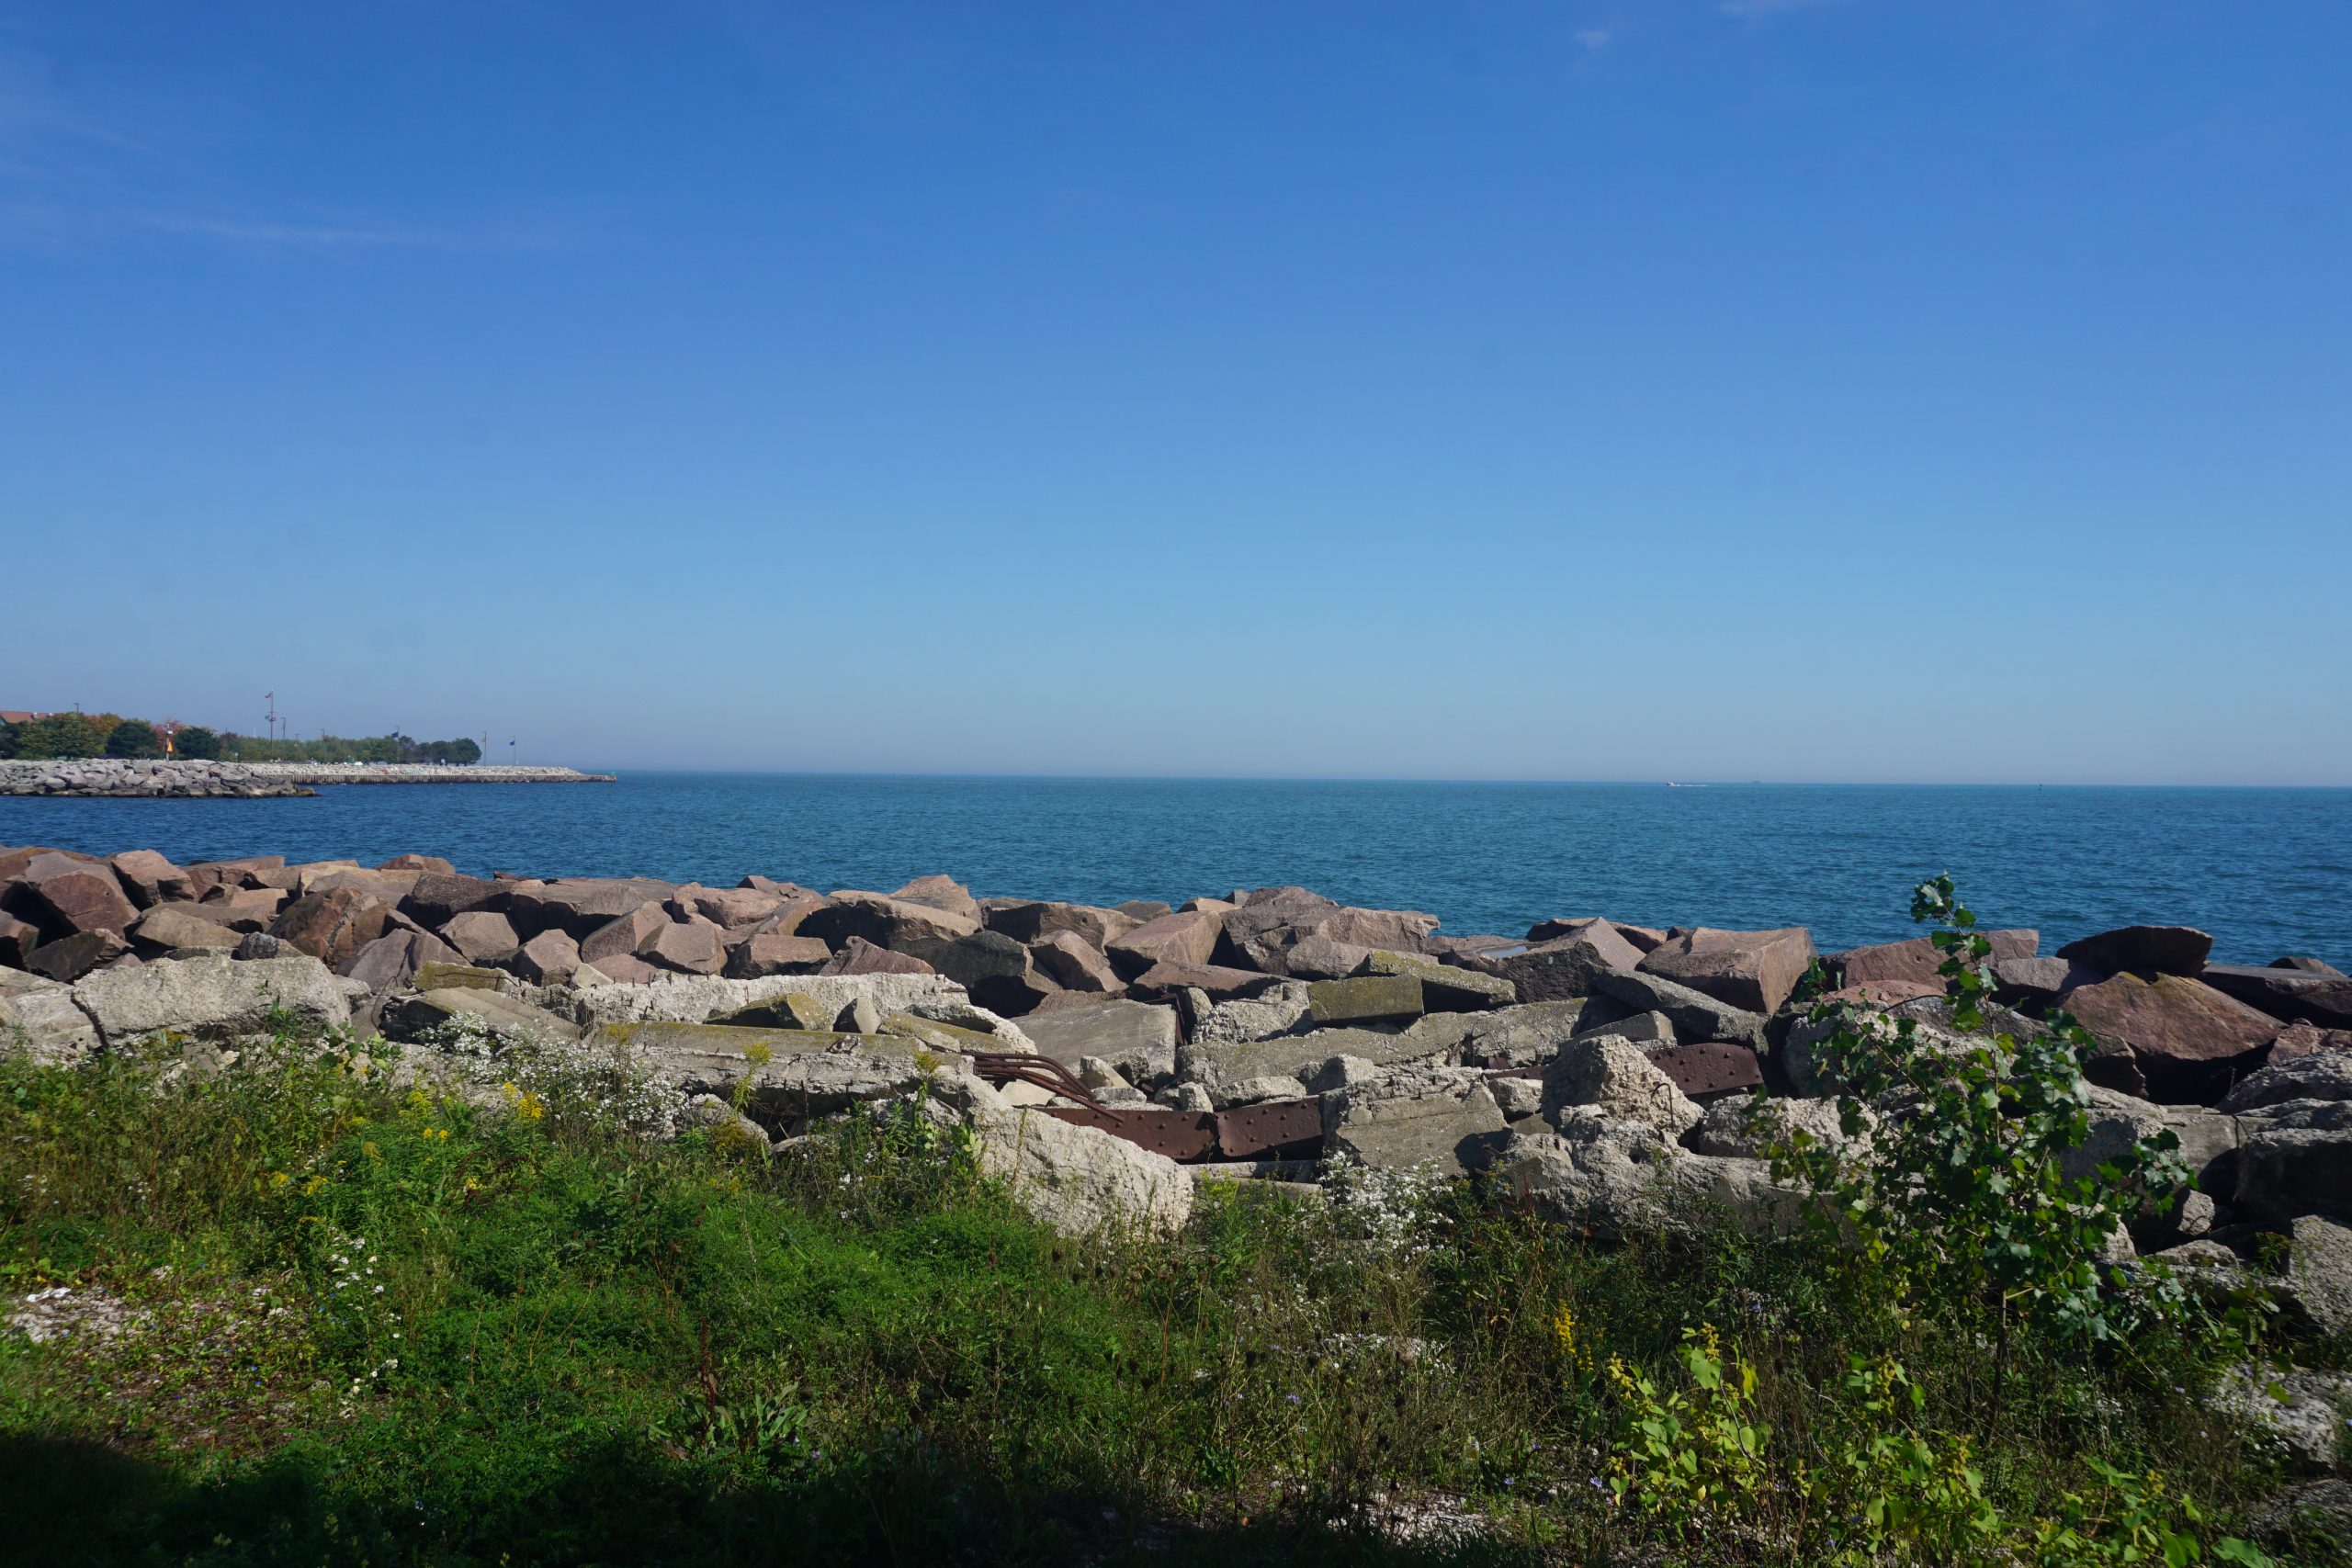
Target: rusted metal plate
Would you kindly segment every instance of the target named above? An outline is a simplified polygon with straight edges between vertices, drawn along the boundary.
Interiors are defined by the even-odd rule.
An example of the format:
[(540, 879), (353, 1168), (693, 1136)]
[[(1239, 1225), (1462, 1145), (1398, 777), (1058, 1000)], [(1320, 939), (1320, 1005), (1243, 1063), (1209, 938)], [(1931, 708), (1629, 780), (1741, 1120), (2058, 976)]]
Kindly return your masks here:
[(977, 1075), (997, 1086), (1020, 1080), (1078, 1101), (1086, 1107), (1101, 1109), (1099, 1100), (1067, 1066), (1050, 1057), (1019, 1053), (972, 1053), (970, 1059)]
[(1218, 1139), (1216, 1120), (1211, 1114), (1156, 1108), (1050, 1106), (1040, 1108), (1043, 1113), (1074, 1124), (1094, 1127), (1178, 1161), (1197, 1160), (1215, 1152)]
[(1753, 1048), (1737, 1043), (1704, 1043), (1670, 1047), (1652, 1054), (1649, 1059), (1661, 1068), (1687, 1096), (1694, 1097), (1758, 1088), (1763, 1081), (1758, 1060)]
[(1214, 1118), (1218, 1146), (1226, 1158), (1245, 1159), (1320, 1144), (1324, 1132), (1320, 1100), (1307, 1099), (1262, 1102), (1217, 1112)]

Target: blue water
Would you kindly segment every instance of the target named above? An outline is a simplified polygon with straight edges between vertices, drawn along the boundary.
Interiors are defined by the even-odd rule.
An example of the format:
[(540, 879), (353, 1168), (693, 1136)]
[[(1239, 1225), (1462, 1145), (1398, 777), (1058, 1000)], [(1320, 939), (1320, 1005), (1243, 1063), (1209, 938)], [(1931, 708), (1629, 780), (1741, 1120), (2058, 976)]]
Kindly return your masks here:
[(1423, 909), (1442, 916), (1446, 932), (1520, 932), (1539, 918), (1595, 913), (1647, 925), (1810, 926), (1825, 949), (1908, 935), (1907, 891), (1921, 876), (1948, 869), (1985, 921), (2041, 928), (2045, 946), (2126, 922), (2190, 923), (2215, 933), (2217, 960), (2265, 962), (2286, 952), (2312, 953), (2352, 969), (2352, 790), (1753, 785), (1670, 789), (1660, 785), (1088, 780), (639, 773), (609, 785), (334, 787), (311, 799), (238, 801), (0, 799), (0, 843), (46, 843), (99, 852), (152, 846), (178, 860), (262, 853), (375, 861), (407, 851), (441, 854), (477, 874), (641, 874), (728, 885), (752, 870), (814, 886), (889, 888), (922, 873), (948, 872), (978, 892), (1110, 902), (1137, 897), (1169, 900), (1266, 884), (1300, 883), (1348, 902)]

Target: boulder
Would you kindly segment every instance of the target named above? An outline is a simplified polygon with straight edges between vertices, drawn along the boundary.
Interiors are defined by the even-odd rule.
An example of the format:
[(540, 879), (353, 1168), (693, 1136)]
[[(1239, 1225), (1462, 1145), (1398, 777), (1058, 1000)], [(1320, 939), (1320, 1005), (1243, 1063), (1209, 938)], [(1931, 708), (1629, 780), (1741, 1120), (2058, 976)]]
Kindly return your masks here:
[(458, 915), (479, 910), (504, 911), (512, 884), (426, 868), (399, 902), (401, 911), (425, 927), (439, 928)]
[(232, 891), (254, 889), (264, 886), (258, 879), (263, 874), (282, 869), (287, 864), (283, 856), (259, 856), (193, 863), (186, 868), (193, 896), (201, 900), (220, 889)]
[(2295, 1217), (2288, 1225), (2290, 1246), (2287, 1284), (2303, 1315), (2324, 1334), (2352, 1333), (2352, 1229), (2315, 1214)]
[(1808, 931), (1803, 926), (1763, 931), (1726, 931), (1702, 927), (1680, 932), (1642, 957), (1637, 969), (1690, 987), (1741, 1010), (1768, 1015), (1779, 1010), (1806, 972), (1815, 953)]
[(817, 973), (826, 976), (859, 976), (888, 974), (930, 976), (935, 973), (928, 963), (910, 955), (892, 952), (856, 936), (847, 938), (839, 951)]
[(120, 936), (138, 917), (138, 908), (125, 894), (113, 871), (104, 863), (56, 851), (33, 855), (17, 874), (14, 887), (22, 891), (11, 902), (12, 911), (40, 926), (50, 940), (82, 932), (107, 930)]
[(343, 977), (360, 983), (371, 994), (382, 994), (406, 983), (415, 971), (413, 948), (418, 939), (413, 932), (403, 930), (390, 931), (358, 950), (340, 971)]
[(387, 871), (413, 871), (421, 874), (455, 874), (455, 868), (452, 863), (441, 857), (405, 852), (380, 862), (376, 869)]
[(1086, 1058), (1102, 1059), (1130, 1083), (1144, 1089), (1166, 1080), (1175, 1072), (1178, 1038), (1176, 1013), (1171, 1007), (1119, 999), (1033, 1014), (1023, 1019), (1022, 1027), (1039, 1052), (1072, 1067)]
[(1606, 998), (1587, 998), (1521, 1004), (1481, 1014), (1431, 1014), (1406, 1032), (1409, 1035), (1441, 1039), (1450, 1020), (1464, 1031), (1459, 1051), (1464, 1062), (1494, 1068), (1526, 1068), (1548, 1065), (1571, 1040), (1580, 1035), (1596, 1035), (1622, 1026), (1626, 1010)]
[(22, 968), (41, 939), (37, 925), (0, 910), (0, 965)]
[[(523, 944), (505, 916), (481, 908), (456, 915), (440, 926), (439, 937), (471, 964), (498, 964), (514, 957)], [(567, 942), (570, 939), (553, 931), (545, 934), (558, 936)], [(574, 968), (579, 953), (573, 948)]]
[(2005, 1006), (2023, 1009), (2037, 1016), (2058, 1005), (2066, 992), (2081, 986), (2094, 983), (2108, 976), (2060, 957), (1996, 958), (1989, 964), (1995, 999)]
[(523, 977), (543, 986), (559, 985), (570, 981), (583, 962), (577, 943), (568, 933), (557, 929), (540, 932), (520, 945), (513, 959), (513, 968)]
[(933, 970), (965, 987), (978, 1003), (1008, 1016), (1018, 1016), (1030, 1011), (1044, 996), (1059, 987), (1035, 972), (1028, 948), (1002, 933), (978, 929), (955, 938), (903, 938), (899, 951), (928, 963)]
[(2055, 956), (2074, 962), (2087, 971), (2108, 976), (2129, 973), (2145, 977), (2165, 975), (2194, 978), (2201, 973), (2211, 946), (2212, 937), (2200, 931), (2184, 927), (2131, 926), (2080, 939), (2058, 949)]
[(1634, 1010), (1661, 1012), (1669, 1020), (1678, 1037), (1683, 1040), (1740, 1042), (1762, 1050), (1765, 1044), (1764, 1016), (1726, 1003), (1714, 997), (1651, 972), (1608, 970), (1593, 976), (1593, 990)]
[(393, 907), (356, 888), (338, 887), (303, 896), (286, 907), (269, 927), (270, 935), (336, 969), (349, 961), (359, 949), (383, 934)]
[[(805, 894), (786, 899), (749, 931), (751, 935), (808, 935), (801, 931), (802, 924), (810, 914), (826, 907), (831, 902), (820, 896)], [(809, 940), (822, 940), (810, 935)]]
[(1254, 1041), (1289, 1032), (1306, 1023), (1308, 1011), (1308, 994), (1306, 983), (1284, 981), (1267, 986), (1253, 997), (1213, 1002), (1192, 1020), (1191, 1038), (1205, 1043)]
[(1458, 1177), (1485, 1168), (1507, 1136), (1507, 1121), (1480, 1072), (1457, 1066), (1396, 1073), (1334, 1091), (1325, 1099), (1326, 1149), (1329, 1156), (1351, 1158), (1368, 1167), (1390, 1168), (1427, 1168), (1444, 1177)]
[(1256, 996), (1282, 983), (1277, 976), (1220, 966), (1159, 963), (1135, 976), (1129, 982), (1128, 994), (1140, 1001), (1173, 1000), (1181, 991), (1198, 990), (1214, 1002)]
[(915, 1010), (953, 1021), (998, 1032), (1010, 1042), (1009, 1049), (1026, 1049), (1027, 1038), (1011, 1024), (970, 1006), (960, 988), (942, 977), (927, 973), (775, 976), (754, 979), (657, 975), (645, 984), (600, 986), (572, 995), (569, 1010), (583, 1027), (623, 1022), (655, 1021), (702, 1022), (796, 992), (816, 998), (837, 1017), (857, 998), (867, 998), (881, 1013)]
[(1288, 1077), (1263, 1077), (1221, 1083), (1211, 1089), (1211, 1104), (1219, 1111), (1273, 1101), (1299, 1100), (1308, 1097), (1308, 1091), (1298, 1078)]
[(597, 982), (582, 981), (575, 973), (574, 984), (592, 983), (611, 983), (629, 985), (646, 984), (662, 977), (669, 972), (660, 969), (633, 953), (611, 953), (591, 963), (583, 957), (582, 969), (602, 977)]
[(2235, 1084), (2214, 1109), (2226, 1113), (2243, 1112), (2295, 1100), (2352, 1100), (2352, 1050), (2336, 1050), (2300, 1055), (2263, 1068)]
[(1033, 965), (1064, 989), (1102, 995), (1115, 993), (1125, 987), (1102, 950), (1076, 931), (1056, 930), (1027, 943)]
[(333, 973), (313, 956), (294, 954), (244, 962), (220, 957), (158, 960), (133, 969), (107, 969), (86, 977), (74, 987), (74, 998), (109, 1045), (163, 1030), (205, 1038), (226, 1038), (266, 1030), (274, 1010), (281, 1010), (300, 1025), (331, 1026), (349, 1022), (349, 1002)]
[(1420, 954), (1375, 950), (1363, 960), (1355, 973), (1368, 976), (1399, 976), (1413, 977), (1420, 982), (1425, 1008), (1430, 1011), (1478, 1011), (1509, 1007), (1518, 1000), (1515, 987), (1506, 978), (1448, 964)]
[(288, 901), (288, 894), (277, 889), (240, 889), (206, 897), (197, 907), (198, 913), (240, 932), (259, 932), (266, 930)]
[(458, 988), (488, 990), (504, 992), (509, 988), (509, 977), (502, 970), (447, 960), (418, 963), (414, 976), (417, 990), (425, 991)]
[(888, 896), (900, 902), (922, 906), (952, 913), (973, 922), (976, 927), (981, 922), (981, 909), (965, 886), (944, 874), (933, 874), (914, 879)]
[(2245, 1134), (2237, 1154), (2234, 1206), (2249, 1219), (2275, 1224), (2306, 1214), (2318, 1214), (2343, 1224), (2352, 1224), (2352, 1101), (2290, 1102), (2241, 1120)]
[(561, 929), (576, 938), (585, 938), (611, 921), (648, 904), (661, 905), (675, 893), (674, 885), (650, 878), (565, 878), (544, 882), (515, 881), (501, 883), (505, 901), (504, 909), (519, 932), (533, 934), (546, 929)]
[(2324, 1030), (2307, 1023), (2291, 1023), (2283, 1027), (2263, 1059), (2265, 1066), (2271, 1066), (2323, 1052), (2352, 1051), (2352, 1030)]
[(1308, 1015), (1317, 1027), (1414, 1019), (1421, 1016), (1425, 1010), (1420, 979), (1411, 976), (1367, 976), (1356, 978), (1312, 982), (1308, 987)]
[(1469, 957), (1459, 960), (1464, 968), (1510, 981), (1521, 1002), (1570, 999), (1591, 994), (1600, 975), (1634, 970), (1643, 955), (1625, 942), (1607, 921), (1585, 921), (1577, 931), (1518, 953)]
[(114, 855), (108, 863), (122, 888), (139, 908), (147, 909), (165, 902), (194, 899), (195, 892), (187, 873), (153, 850), (136, 850)]
[(752, 929), (776, 914), (787, 900), (776, 894), (752, 888), (715, 889), (694, 885), (684, 886), (669, 901), (670, 911), (677, 920), (698, 917), (729, 931)]
[(2352, 1029), (2352, 976), (2297, 967), (2220, 965), (2207, 964), (2198, 976), (2203, 983), (2276, 1019), (2329, 1029)]
[(799, 922), (798, 933), (821, 939), (839, 951), (854, 937), (881, 948), (902, 951), (914, 940), (949, 941), (974, 934), (981, 928), (976, 917), (869, 892), (846, 890), (833, 893), (824, 907), (808, 911)]
[(1830, 1100), (1787, 1098), (1766, 1100), (1760, 1107), (1752, 1099), (1740, 1097), (1720, 1100), (1705, 1108), (1702, 1119), (1681, 1140), (1692, 1152), (1705, 1156), (1767, 1160), (1771, 1144), (1800, 1132), (1815, 1144), (1846, 1144), (1838, 1104)]
[(1224, 931), (1220, 915), (1216, 911), (1170, 912), (1142, 923), (1111, 940), (1104, 950), (1114, 968), (1131, 981), (1155, 967), (1204, 968), (1209, 965)]
[(2161, 971), (2151, 980), (2127, 971), (2067, 993), (2064, 1006), (2103, 1047), (2127, 1052), (2154, 1100), (2174, 1102), (2209, 1101), (2237, 1076), (2252, 1069), (2281, 1028), (2280, 1022), (2193, 979)]
[(1674, 1141), (1700, 1122), (1703, 1113), (1662, 1069), (1630, 1041), (1606, 1034), (1598, 1038), (1570, 1041), (1544, 1074), (1546, 1106), (1589, 1107), (1615, 1122), (1635, 1122), (1656, 1128), (1664, 1138)]
[[(643, 956), (645, 946), (672, 923), (665, 909), (658, 903), (647, 902), (626, 911), (595, 927), (578, 942), (581, 959), (594, 964), (608, 956), (633, 954)], [(545, 929), (568, 931), (568, 927), (559, 924)]]
[(1801, 1195), (1772, 1184), (1768, 1165), (1758, 1160), (1696, 1156), (1666, 1140), (1648, 1124), (1613, 1122), (1592, 1111), (1563, 1112), (1560, 1133), (1516, 1132), (1498, 1153), (1494, 1168), (1497, 1179), (1521, 1201), (1555, 1221), (1595, 1235), (1613, 1236), (1691, 1228), (1705, 1230), (1725, 1224), (1753, 1234), (1778, 1234), (1794, 1227), (1803, 1213)]
[(650, 935), (639, 950), (639, 955), (659, 967), (681, 974), (717, 976), (725, 965), (728, 955), (722, 938), (722, 928), (698, 918), (691, 922), (667, 922)]
[(26, 967), (33, 973), (62, 983), (72, 983), (129, 953), (129, 942), (119, 933), (104, 928), (79, 931), (42, 943), (27, 962)]
[(384, 1010), (382, 1021), (387, 1035), (399, 1040), (417, 1040), (438, 1028), (453, 1024), (472, 1025), (502, 1038), (560, 1042), (577, 1039), (580, 1032), (572, 1022), (549, 1010), (493, 990), (468, 987), (428, 989), (390, 1002)]
[(813, 937), (754, 931), (730, 951), (724, 973), (732, 977), (752, 978), (774, 975), (817, 973), (833, 957), (824, 942)]
[[(1949, 955), (1927, 936), (1905, 941), (1859, 947), (1826, 956), (1825, 965), (1843, 987), (1877, 982), (1906, 982), (1943, 988), (1939, 969)], [(1991, 962), (2034, 959), (2038, 949), (2039, 932), (2033, 930), (2009, 929), (1976, 932), (1989, 941)]]
[(76, 1005), (73, 991), (64, 984), (29, 974), (0, 974), (0, 1050), (24, 1049), (37, 1064), (69, 1066), (99, 1050), (102, 1042), (89, 1016)]
[(1117, 909), (1052, 901), (1003, 901), (990, 905), (984, 917), (988, 928), (1033, 945), (1060, 931), (1075, 935), (1098, 950), (1143, 922)]
[(1634, 969), (1650, 948), (1640, 946), (1628, 940), (1623, 929), (1605, 919), (1595, 918), (1563, 918), (1543, 921), (1531, 928), (1526, 940), (1529, 949), (1560, 951), (1577, 946), (1585, 948), (1601, 964), (1610, 967)]
[(1372, 949), (1336, 940), (1318, 931), (1307, 934), (1287, 949), (1283, 957), (1283, 972), (1292, 978), (1309, 980), (1336, 980), (1354, 975), (1371, 958)]
[(1136, 1228), (1170, 1234), (1182, 1227), (1190, 1213), (1193, 1190), (1192, 1176), (1175, 1162), (1110, 1134), (1034, 1112), (1005, 1109), (983, 1109), (974, 1112), (970, 1125), (981, 1150), (981, 1168), (1036, 1219), (1067, 1235), (1084, 1236), (1106, 1229)]
[(130, 928), (130, 936), (142, 949), (152, 952), (184, 950), (230, 952), (235, 948), (240, 935), (222, 925), (191, 912), (196, 905), (166, 904), (151, 908)]

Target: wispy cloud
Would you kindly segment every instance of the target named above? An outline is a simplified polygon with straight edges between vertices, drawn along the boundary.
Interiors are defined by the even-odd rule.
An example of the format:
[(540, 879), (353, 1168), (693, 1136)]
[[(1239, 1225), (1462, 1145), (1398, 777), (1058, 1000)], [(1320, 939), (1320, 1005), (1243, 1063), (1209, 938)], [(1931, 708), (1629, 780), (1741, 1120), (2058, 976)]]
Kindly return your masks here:
[(1611, 40), (1611, 35), (1608, 30), (1600, 28), (1587, 28), (1577, 32), (1574, 36), (1577, 42), (1588, 51), (1596, 52), (1606, 47)]
[(262, 216), (202, 211), (138, 210), (117, 215), (127, 225), (161, 233), (221, 242), (259, 249), (285, 249), (340, 252), (399, 249), (450, 251), (515, 251), (553, 249), (563, 243), (562, 235), (548, 226), (518, 223), (458, 229), (412, 227), (353, 218), (283, 220)]

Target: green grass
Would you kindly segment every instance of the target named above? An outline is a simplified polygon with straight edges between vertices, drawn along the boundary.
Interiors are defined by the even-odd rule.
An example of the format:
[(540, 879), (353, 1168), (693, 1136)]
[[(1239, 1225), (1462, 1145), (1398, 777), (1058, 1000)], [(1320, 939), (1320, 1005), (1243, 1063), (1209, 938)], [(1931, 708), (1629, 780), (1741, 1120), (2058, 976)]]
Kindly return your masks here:
[[(2094, 1541), (2123, 1539), (2096, 1461), (2161, 1481), (2135, 1485), (2208, 1548), (2278, 1473), (2194, 1397), (2248, 1329), (2192, 1315), (2096, 1355), (2031, 1340), (2017, 1345), (1997, 1403), (1984, 1348), (1965, 1314), (1901, 1307), (1849, 1261), (1803, 1242), (1592, 1244), (1472, 1194), (1388, 1193), (1389, 1211), (1213, 1189), (1181, 1237), (1057, 1238), (979, 1180), (960, 1141), (915, 1119), (846, 1126), (794, 1157), (628, 1136), (590, 1085), (482, 1108), (382, 1086), (335, 1051), (288, 1039), (216, 1072), (119, 1056), (71, 1071), (0, 1059), (0, 1288), (105, 1291), (140, 1316), (114, 1339), (0, 1340), (0, 1519), (22, 1561), (239, 1563), (1279, 1562), (1826, 1562), (1852, 1540), (1861, 1497), (1803, 1484), (1870, 1433), (1898, 1431), (1972, 1464), (2013, 1537), (2079, 1498)], [(1682, 1332), (1704, 1324), (1757, 1375), (1747, 1416), (1764, 1438), (1753, 1490), (1682, 1511), (1608, 1498), (1639, 1420), (1611, 1365), (1690, 1393)], [(1922, 1400), (1891, 1416), (1849, 1387), (1855, 1358), (1900, 1359)], [(1482, 1513), (1495, 1528), (1466, 1545), (1371, 1526), (1433, 1509)]]

